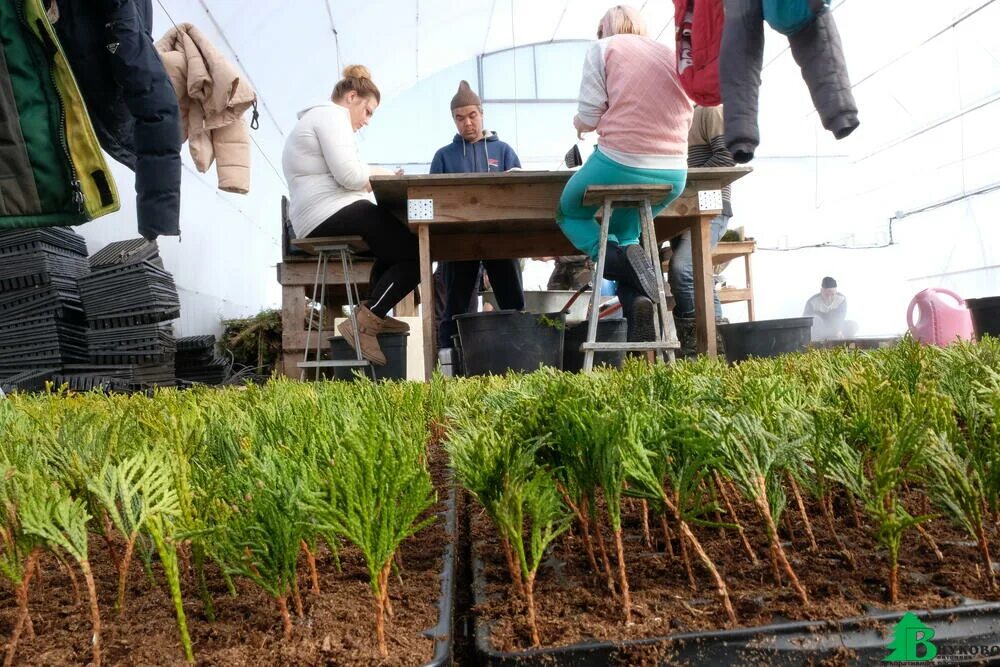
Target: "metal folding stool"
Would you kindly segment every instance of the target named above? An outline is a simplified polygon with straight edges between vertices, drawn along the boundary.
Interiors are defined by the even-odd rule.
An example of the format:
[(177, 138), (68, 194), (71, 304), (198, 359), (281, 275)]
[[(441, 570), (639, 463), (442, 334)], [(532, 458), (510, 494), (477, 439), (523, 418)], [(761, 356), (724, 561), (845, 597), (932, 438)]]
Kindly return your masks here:
[[(296, 364), (300, 370), (300, 379), (305, 381), (307, 370), (315, 369), (314, 379), (319, 380), (323, 368), (352, 367), (371, 369), (371, 365), (361, 354), (360, 337), (356, 316), (356, 307), (361, 303), (357, 285), (353, 279), (353, 255), (369, 250), (362, 238), (357, 236), (337, 236), (297, 239), (291, 240), (291, 245), (317, 256), (317, 263), (313, 291), (313, 300), (319, 304), (319, 309), (313, 308), (309, 309), (309, 316), (303, 361)], [(340, 261), (343, 273), (349, 316), (353, 326), (355, 359), (341, 360), (321, 360), (323, 345), (323, 322), (325, 309), (326, 283), (329, 261), (332, 256), (337, 256)], [(314, 326), (316, 331), (316, 343), (314, 349), (311, 343)], [(310, 352), (314, 353), (314, 361), (309, 360)]]

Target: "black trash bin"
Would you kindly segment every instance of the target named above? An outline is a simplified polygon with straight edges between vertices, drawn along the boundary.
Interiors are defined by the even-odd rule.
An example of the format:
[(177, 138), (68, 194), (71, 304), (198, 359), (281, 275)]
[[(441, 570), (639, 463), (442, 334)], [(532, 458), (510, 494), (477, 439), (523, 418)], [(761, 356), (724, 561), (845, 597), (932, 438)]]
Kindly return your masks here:
[(738, 323), (720, 324), (718, 328), (722, 335), (727, 361), (734, 363), (752, 357), (773, 357), (781, 354), (805, 350), (811, 339), (812, 317), (803, 317), (789, 318)]
[(462, 314), (455, 317), (461, 343), (461, 358), (464, 375), (504, 374), (508, 371), (533, 372), (543, 365), (561, 369), (563, 357), (565, 318), (564, 313), (533, 314), (510, 310), (477, 313)]
[(965, 303), (971, 314), (974, 332), (976, 340), (981, 339), (983, 335), (989, 335), (993, 337), (1000, 337), (1000, 296), (966, 299)]
[[(582, 370), (584, 361), (584, 354), (579, 347), (586, 341), (589, 322), (583, 321), (566, 326), (563, 359), (563, 371), (578, 372)], [(627, 338), (627, 320), (623, 318), (598, 320), (596, 342), (604, 342), (625, 343)], [(594, 366), (604, 366), (620, 369), (624, 364), (626, 356), (626, 351), (595, 352), (594, 359)]]
[[(378, 340), (381, 348), (386, 357), (387, 363), (383, 366), (371, 364), (375, 380), (406, 380), (406, 357), (408, 333), (395, 333), (393, 334), (378, 334)], [(330, 351), (332, 360), (351, 360), (357, 358), (353, 349), (341, 336), (330, 337)], [(369, 377), (373, 376), (366, 367), (333, 367), (333, 378), (340, 380), (351, 380), (355, 378), (354, 371), (359, 370)]]

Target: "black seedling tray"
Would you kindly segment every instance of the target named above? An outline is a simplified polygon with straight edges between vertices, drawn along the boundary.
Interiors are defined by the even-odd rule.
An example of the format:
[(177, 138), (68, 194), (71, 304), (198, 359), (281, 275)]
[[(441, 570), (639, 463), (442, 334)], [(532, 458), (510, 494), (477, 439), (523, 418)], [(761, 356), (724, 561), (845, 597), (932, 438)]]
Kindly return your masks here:
[(55, 285), (44, 286), (4, 293), (0, 297), (0, 324), (12, 320), (25, 317), (49, 314), (62, 318), (82, 322), (83, 311), (78, 292), (75, 288), (71, 290), (66, 290)]
[(434, 639), (434, 657), (421, 667), (444, 667), (452, 664), (454, 648), (454, 617), (457, 582), (457, 542), (458, 538), (457, 525), (457, 487), (451, 482), (449, 488), (449, 495), (443, 515), (447, 537), (444, 547), (443, 567), (440, 575), (441, 587), (437, 605), (439, 612), (437, 625), (423, 632), (424, 636)]
[(113, 376), (97, 373), (95, 374), (56, 374), (52, 376), (52, 383), (60, 388), (64, 384), (74, 391), (83, 392), (98, 390), (106, 393), (112, 391), (126, 391), (129, 386), (127, 382)]
[(39, 391), (45, 388), (45, 382), (50, 379), (53, 374), (58, 373), (59, 368), (50, 368), (46, 369), (27, 369), (14, 373), (3, 379), (0, 379), (0, 388), (5, 393), (10, 393), (14, 391)]
[(212, 351), (216, 343), (215, 335), (209, 334), (207, 335), (182, 337), (177, 339), (176, 343), (178, 351)]
[(135, 263), (158, 258), (158, 247), (155, 241), (150, 241), (140, 238), (115, 242), (106, 246), (89, 258), (89, 263), (92, 270), (112, 266), (118, 266)]
[[(152, 305), (138, 311), (115, 315), (89, 319), (88, 323), (91, 328), (97, 330), (134, 327), (165, 322), (176, 319), (180, 316), (179, 307), (173, 307), (165, 305)], [(89, 310), (86, 315), (90, 316)]]
[(83, 237), (68, 228), (41, 228), (0, 233), (0, 255), (14, 254), (44, 246), (55, 248), (62, 252), (82, 257), (87, 257), (86, 242)]
[(57, 278), (79, 279), (89, 271), (85, 258), (42, 251), (35, 251), (5, 255), (0, 263), (0, 291), (4, 292), (51, 284)]
[[(751, 665), (812, 666), (827, 661), (846, 660), (853, 664), (880, 664), (889, 654), (893, 627), (905, 613), (872, 608), (865, 616), (840, 620), (796, 621), (777, 622), (756, 627), (700, 632), (688, 632), (637, 640), (619, 641), (589, 641), (567, 646), (504, 652), (492, 647), (489, 622), (477, 616), (475, 623), (475, 647), (478, 665), (486, 667), (603, 667), (609, 665), (702, 665), (716, 667)], [(960, 601), (955, 607), (931, 610), (911, 610), (935, 631), (933, 641), (939, 655), (963, 655), (961, 651), (994, 650), (994, 660), (1000, 660), (1000, 602), (986, 602), (962, 597), (945, 590), (946, 597), (954, 597)], [(473, 590), (475, 606), (483, 606), (489, 601), (483, 562), (473, 542)]]

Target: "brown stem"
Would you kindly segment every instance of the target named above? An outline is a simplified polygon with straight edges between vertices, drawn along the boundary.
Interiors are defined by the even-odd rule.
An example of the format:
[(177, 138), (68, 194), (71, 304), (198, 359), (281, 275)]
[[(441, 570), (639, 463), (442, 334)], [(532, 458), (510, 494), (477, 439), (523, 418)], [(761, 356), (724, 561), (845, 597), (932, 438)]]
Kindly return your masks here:
[(820, 499), (820, 505), (821, 505), (826, 525), (840, 552), (846, 559), (851, 569), (856, 569), (856, 563), (852, 553), (846, 547), (842, 541), (836, 529), (833, 517), (832, 506), (832, 502), (827, 494)]
[(715, 582), (718, 593), (731, 624), (736, 626), (737, 618), (728, 593), (728, 588), (713, 562), (703, 548), (700, 542), (680, 515), (678, 507), (670, 502), (668, 498), (664, 497), (665, 503), (677, 521), (682, 537), (680, 541), (682, 545), (688, 541), (712, 576)]
[[(693, 573), (693, 569), (685, 540), (681, 538), (680, 545), (682, 558), (688, 578), (692, 590), (697, 590), (697, 584)], [(680, 506), (680, 497), (679, 490), (674, 490), (673, 499), (674, 504), (676, 521), (679, 523), (683, 522), (679, 510)]]
[(983, 526), (981, 521), (976, 525), (977, 539), (979, 545), (980, 553), (983, 560), (983, 564), (987, 572), (990, 591), (995, 591), (997, 587), (996, 577), (994, 573), (992, 561), (989, 550), (989, 546)]
[(291, 638), (292, 630), (292, 620), (287, 606), (286, 595), (282, 595), (275, 598), (279, 608), (283, 626), (283, 639), (287, 640)]
[(391, 619), (394, 615), (394, 613), (389, 595), (389, 588), (388, 584), (391, 571), (391, 561), (382, 570), (380, 588), (382, 592), (383, 602), (387, 617)]
[(889, 576), (889, 603), (895, 605), (898, 601), (898, 561), (894, 560), (891, 565)]
[(298, 578), (296, 574), (292, 581), (292, 586), (293, 600), (297, 617), (301, 619), (304, 617), (304, 611), (302, 599), (297, 580)]
[(733, 505), (730, 500), (729, 496), (717, 472), (714, 473), (715, 482), (719, 492), (726, 506), (728, 514), (737, 527), (737, 531), (741, 539), (743, 546), (755, 567), (759, 565), (759, 560), (756, 554), (752, 548)]
[(528, 577), (526, 582), (525, 591), (527, 603), (528, 620), (532, 638), (532, 645), (537, 647), (541, 645), (536, 619), (533, 590), (536, 572), (531, 572)]
[(849, 490), (847, 491), (848, 503), (851, 510), (851, 514), (853, 521), (854, 528), (859, 528), (862, 526), (862, 522), (857, 503), (854, 494)]
[(790, 513), (783, 510), (781, 518), (782, 526), (788, 536), (790, 542), (794, 543), (795, 539), (795, 532), (792, 524), (790, 518)]
[(721, 512), (718, 506), (718, 492), (715, 484), (709, 482), (707, 478), (703, 478), (702, 483), (707, 493), (710, 497), (712, 502), (715, 507), (714, 514), (715, 521), (718, 526), (717, 530), (719, 539), (724, 541), (726, 538), (725, 528), (721, 525), (723, 522)]
[(605, 541), (603, 535), (602, 523), (598, 517), (592, 522), (595, 530), (595, 537), (598, 544), (602, 562), (605, 574), (607, 587), (613, 597), (617, 597), (618, 594), (615, 587), (614, 577), (610, 562), (605, 546)]
[(100, 637), (101, 631), (101, 625), (100, 614), (98, 605), (96, 587), (88, 559), (80, 560), (80, 566), (83, 573), (88, 593), (90, 610), (93, 628), (92, 643), (93, 667), (100, 667), (101, 663)]
[(626, 625), (631, 624), (631, 600), (625, 565), (624, 553), (621, 528), (619, 527), (614, 532), (616, 546), (619, 575), (619, 584), (622, 596), (622, 603)]
[[(376, 633), (379, 653), (383, 658), (388, 656), (388, 651), (385, 634), (385, 597), (380, 593), (375, 595), (376, 609)], [(381, 573), (377, 576), (381, 580), (382, 576)]]
[(672, 535), (668, 525), (665, 513), (661, 513), (659, 518), (665, 544), (665, 548), (670, 558), (674, 558), (675, 556), (672, 543)]
[(579, 506), (574, 503), (565, 489), (560, 483), (556, 485), (564, 500), (574, 513), (580, 525), (581, 533), (584, 543), (589, 563), (595, 576), (599, 575), (600, 570), (597, 564), (590, 533), (590, 528), (588, 514), (588, 500), (585, 495), (581, 497)]
[(130, 536), (126, 544), (126, 549), (120, 565), (116, 603), (116, 607), (120, 619), (124, 613), (124, 604), (126, 583), (128, 572), (134, 549), (135, 541), (138, 536), (138, 532)]
[(818, 546), (812, 529), (811, 522), (808, 515), (798, 486), (794, 478), (789, 473), (788, 478), (796, 503), (803, 520), (805, 529), (810, 545), (809, 550), (813, 552), (818, 552)]
[(688, 553), (686, 540), (682, 539), (680, 541), (680, 547), (682, 559), (691, 589), (693, 590), (697, 590), (697, 584), (693, 572), (692, 564)]
[(513, 588), (517, 597), (523, 597), (524, 593), (521, 577), (520, 570), (515, 563), (512, 548), (509, 541), (506, 536), (502, 536), (501, 539), (502, 548), (504, 553), (509, 575), (511, 579)]
[(29, 555), (26, 561), (22, 582), (15, 590), (18, 607), (18, 616), (8, 646), (4, 663), (4, 667), (12, 667), (17, 645), (22, 631), (27, 623), (30, 623), (30, 616), (28, 608), (28, 586), (38, 558), (41, 552), (41, 548), (36, 548)]
[(934, 553), (936, 558), (939, 563), (943, 563), (946, 559), (940, 550), (932, 536), (930, 535), (922, 525), (918, 523), (915, 527), (923, 540), (924, 540)]
[(310, 549), (305, 540), (301, 540), (301, 547), (305, 554), (310, 573), (311, 583), (311, 588), (310, 592), (314, 594), (319, 594), (320, 590), (316, 560), (315, 555)]
[(653, 548), (653, 544), (651, 535), (648, 515), (649, 513), (648, 503), (644, 498), (640, 503), (640, 507), (642, 526), (645, 545), (647, 549), (652, 550)]
[(756, 478), (757, 494), (755, 502), (762, 517), (765, 521), (771, 546), (773, 557), (780, 565), (789, 579), (801, 602), (805, 605), (809, 604), (808, 596), (791, 566), (781, 546), (777, 532), (769, 506), (766, 493), (766, 482), (761, 475)]
[(102, 511), (103, 538), (105, 542), (112, 561), (117, 571), (121, 572), (121, 561), (118, 556), (112, 537), (114, 528), (109, 516), (106, 511)]

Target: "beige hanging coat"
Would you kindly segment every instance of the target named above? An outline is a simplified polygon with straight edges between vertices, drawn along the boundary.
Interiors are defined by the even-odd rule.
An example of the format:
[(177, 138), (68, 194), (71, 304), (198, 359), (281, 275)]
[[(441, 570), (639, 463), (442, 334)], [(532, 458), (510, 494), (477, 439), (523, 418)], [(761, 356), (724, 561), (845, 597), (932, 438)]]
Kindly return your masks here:
[(250, 145), (249, 128), (243, 116), (256, 100), (255, 93), (239, 70), (209, 42), (201, 31), (190, 23), (182, 23), (168, 31), (156, 44), (179, 101), (184, 135), (189, 142), (191, 155), (199, 172), (205, 172), (215, 161), (219, 189), (230, 192), (248, 193), (250, 185)]

